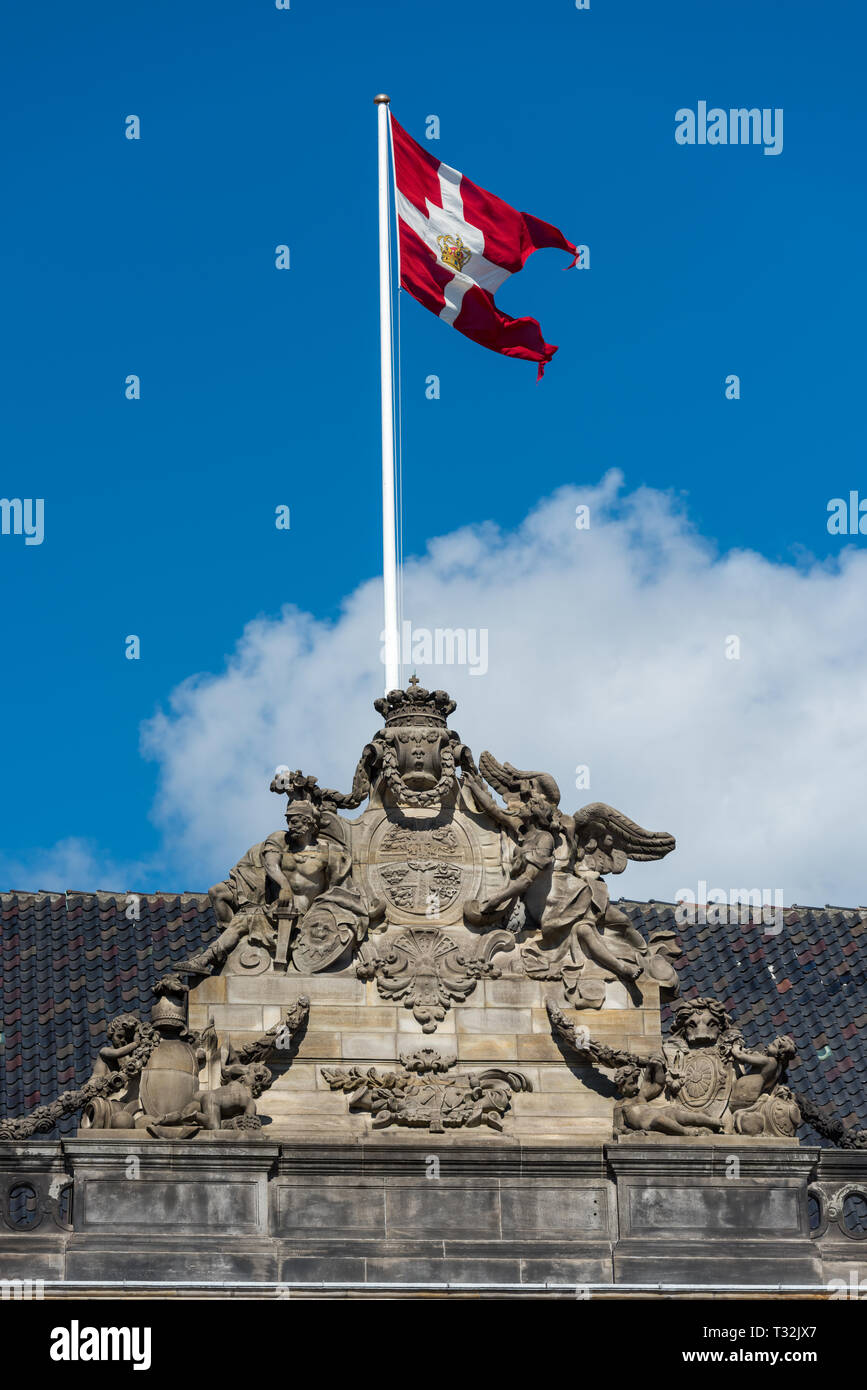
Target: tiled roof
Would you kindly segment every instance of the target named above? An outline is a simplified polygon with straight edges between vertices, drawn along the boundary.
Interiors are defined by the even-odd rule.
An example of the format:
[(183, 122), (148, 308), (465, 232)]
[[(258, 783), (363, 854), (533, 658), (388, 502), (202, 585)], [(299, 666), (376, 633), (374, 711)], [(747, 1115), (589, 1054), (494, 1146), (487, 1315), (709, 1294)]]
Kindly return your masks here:
[[(143, 894), (133, 901), (120, 892), (0, 894), (0, 992), (2, 1007), (0, 1054), (0, 1115), (18, 1116), (83, 1082), (90, 1074), (95, 1051), (104, 1043), (106, 1021), (124, 1011), (149, 1012), (153, 982), (217, 934), (216, 922), (206, 894)], [(784, 911), (784, 930), (773, 936), (762, 926), (675, 923), (672, 904), (620, 903), (645, 936), (658, 928), (676, 929), (684, 953), (677, 964), (683, 996), (714, 995), (720, 999), (742, 1029), (749, 1044), (763, 1045), (782, 1032), (793, 1034), (799, 1055), (789, 1074), (790, 1084), (849, 1123), (867, 1125), (867, 909), (793, 908)], [(74, 1115), (63, 1120), (57, 1132), (74, 1133), (78, 1122)]]
[[(799, 907), (784, 908), (782, 928), (734, 922), (712, 925), (702, 921), (675, 923), (675, 908), (668, 903), (619, 903), (645, 935), (657, 929), (676, 930), (683, 954), (674, 963), (681, 979), (681, 997), (708, 995), (719, 998), (750, 1045), (765, 1045), (781, 1034), (791, 1034), (797, 1046), (797, 1056), (789, 1071), (789, 1084), (821, 1107), (827, 1107), (846, 1124), (867, 1126), (867, 909)], [(802, 1136), (813, 1142), (823, 1142), (811, 1130)], [(671, 1006), (663, 1011), (663, 1028), (666, 1032)], [(704, 915), (697, 909), (696, 918), (715, 912), (710, 906)]]
[[(216, 923), (206, 894), (128, 896), (122, 893), (38, 893), (0, 894), (0, 996), (2, 1003), (0, 1054), (0, 1115), (19, 1116), (82, 1083), (91, 1073), (94, 1056), (105, 1041), (106, 1021), (123, 1012), (141, 1012), (146, 1018), (153, 1003), (151, 988), (155, 981), (216, 933)], [(70, 1115), (58, 1127), (58, 1133), (75, 1133), (79, 1119)]]

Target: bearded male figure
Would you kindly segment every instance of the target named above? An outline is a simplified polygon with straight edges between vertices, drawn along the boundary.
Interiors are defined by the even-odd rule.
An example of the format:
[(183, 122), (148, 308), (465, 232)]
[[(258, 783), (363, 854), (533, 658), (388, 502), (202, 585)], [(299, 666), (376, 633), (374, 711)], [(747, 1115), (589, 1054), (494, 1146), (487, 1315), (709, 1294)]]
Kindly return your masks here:
[(371, 914), (366, 900), (348, 882), (352, 861), (348, 851), (319, 833), (322, 819), (320, 809), (309, 800), (289, 801), (286, 814), (287, 830), (270, 835), (265, 841), (253, 846), (232, 870), (228, 878), (208, 890), (222, 932), (207, 949), (184, 963), (189, 973), (210, 974), (214, 966), (222, 964), (243, 938), (252, 935), (271, 949), (275, 944), (274, 921), (286, 917), (299, 926), (314, 903), (325, 898), (339, 907), (342, 921), (351, 919), (356, 930), (346, 935), (345, 945), (354, 933), (361, 940)]

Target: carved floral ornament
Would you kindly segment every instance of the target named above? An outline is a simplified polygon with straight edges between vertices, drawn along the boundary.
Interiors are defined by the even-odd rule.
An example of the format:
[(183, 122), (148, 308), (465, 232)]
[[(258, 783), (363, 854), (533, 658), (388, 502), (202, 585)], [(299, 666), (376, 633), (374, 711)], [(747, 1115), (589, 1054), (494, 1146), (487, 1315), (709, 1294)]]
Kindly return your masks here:
[(474, 954), (457, 945), (450, 937), (438, 929), (408, 929), (395, 936), (390, 936), (375, 949), (369, 943), (363, 951), (355, 968), (360, 979), (375, 979), (379, 993), (384, 999), (401, 1003), (410, 1008), (425, 1033), (434, 1032), (453, 1002), (465, 1000), (474, 990), (479, 979), (498, 977), (500, 972), (491, 959), (496, 952), (513, 950), (514, 940), (507, 931), (491, 932), (481, 939)]
[(491, 1068), (479, 1073), (447, 1075), (456, 1062), (428, 1048), (401, 1057), (402, 1070), (380, 1073), (373, 1067), (364, 1072), (359, 1068), (322, 1068), (322, 1075), (329, 1086), (348, 1095), (350, 1112), (371, 1114), (374, 1129), (392, 1125), (426, 1129), (432, 1133), (442, 1133), (451, 1128), (486, 1126), (499, 1131), (503, 1129), (503, 1118), (510, 1108), (513, 1093), (533, 1090), (530, 1081), (519, 1071)]

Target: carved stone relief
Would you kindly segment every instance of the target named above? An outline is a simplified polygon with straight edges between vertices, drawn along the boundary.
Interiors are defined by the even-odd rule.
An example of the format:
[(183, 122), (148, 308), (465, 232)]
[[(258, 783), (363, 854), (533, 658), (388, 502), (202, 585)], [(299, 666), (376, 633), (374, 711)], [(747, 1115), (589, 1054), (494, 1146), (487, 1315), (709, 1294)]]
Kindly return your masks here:
[(597, 1067), (613, 1071), (613, 1081), (621, 1097), (615, 1107), (615, 1131), (683, 1135), (719, 1133), (794, 1138), (802, 1118), (792, 1092), (785, 1083), (786, 1069), (796, 1050), (790, 1037), (779, 1037), (763, 1049), (747, 1049), (742, 1036), (719, 1001), (705, 996), (680, 1003), (662, 1053), (643, 1057), (593, 1040), (587, 1028), (577, 1026), (549, 999), (547, 1009), (553, 1033), (575, 1056)]
[(438, 929), (411, 928), (395, 935), (389, 935), (376, 945), (368, 942), (355, 968), (359, 978), (376, 980), (378, 990), (383, 999), (402, 1003), (411, 1010), (425, 1032), (433, 1032), (453, 1003), (468, 998), (480, 978), (496, 978), (500, 972), (492, 961), (494, 953), (513, 950), (514, 942), (510, 934), (503, 931), (489, 933), (480, 939), (474, 950), (458, 946), (453, 939)]
[(350, 1111), (372, 1114), (372, 1128), (383, 1128), (392, 1125), (426, 1129), (433, 1133), (443, 1133), (446, 1129), (484, 1125), (499, 1131), (503, 1129), (503, 1118), (510, 1108), (512, 1093), (532, 1090), (531, 1082), (520, 1072), (495, 1068), (464, 1075), (447, 1075), (454, 1062), (428, 1048), (402, 1058), (403, 1070), (380, 1073), (373, 1067), (364, 1073), (359, 1069), (323, 1068), (322, 1075), (330, 1087), (348, 1094)]

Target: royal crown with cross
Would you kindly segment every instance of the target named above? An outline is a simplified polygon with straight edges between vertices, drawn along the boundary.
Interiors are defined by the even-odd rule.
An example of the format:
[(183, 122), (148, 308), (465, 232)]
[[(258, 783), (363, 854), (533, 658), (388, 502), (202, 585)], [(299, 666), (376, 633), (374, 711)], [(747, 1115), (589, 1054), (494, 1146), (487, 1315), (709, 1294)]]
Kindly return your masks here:
[(460, 236), (442, 235), (436, 238), (441, 250), (441, 261), (459, 273), (467, 263), (473, 253), (464, 245)]
[(406, 690), (394, 689), (384, 697), (374, 701), (374, 707), (383, 716), (387, 727), (410, 724), (445, 728), (448, 716), (456, 709), (456, 702), (443, 690), (429, 691), (420, 685), (417, 675), (412, 675)]

